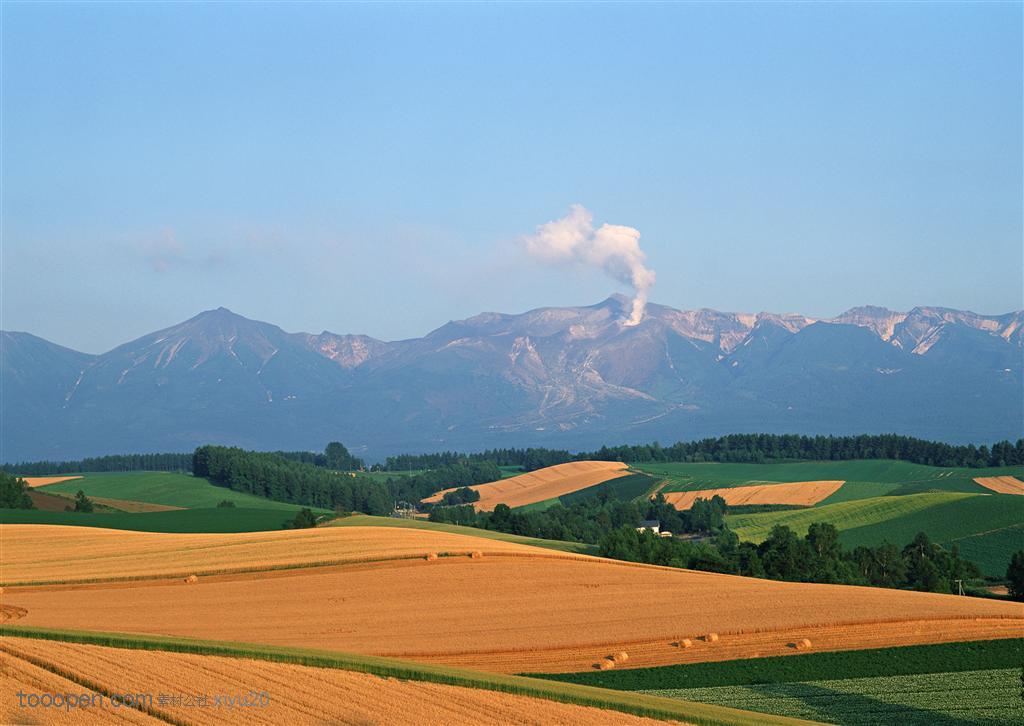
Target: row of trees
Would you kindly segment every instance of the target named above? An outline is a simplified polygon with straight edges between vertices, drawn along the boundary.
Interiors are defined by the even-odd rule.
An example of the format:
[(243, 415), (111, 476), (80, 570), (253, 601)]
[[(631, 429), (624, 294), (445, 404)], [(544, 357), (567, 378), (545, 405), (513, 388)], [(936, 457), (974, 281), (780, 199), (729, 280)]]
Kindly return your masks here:
[(773, 460), (830, 460), (893, 459), (934, 466), (982, 467), (1024, 465), (1024, 439), (997, 442), (991, 446), (954, 445), (893, 434), (846, 436), (814, 436), (763, 434), (734, 434), (663, 446), (658, 443), (604, 447), (594, 451), (573, 454), (564, 450), (538, 448), (516, 449), (493, 449), (471, 454), (449, 452), (388, 457), (384, 465), (375, 468), (388, 471), (439, 468), (460, 460), (491, 461), (500, 466), (519, 466), (527, 471), (577, 460), (621, 461), (626, 463), (697, 462), (760, 463)]
[(726, 436), (679, 443), (664, 447), (656, 442), (648, 445), (605, 447), (588, 454), (578, 454), (576, 458), (588, 458), (636, 463), (653, 462), (696, 462), (707, 461), (753, 463), (781, 459), (831, 460), (886, 459), (902, 460), (926, 465), (972, 467), (1024, 465), (1024, 439), (1018, 439), (1015, 444), (1003, 440), (991, 446), (953, 445), (893, 434), (846, 436), (812, 436), (761, 434), (734, 434)]
[(448, 467), (462, 461), (490, 462), (500, 467), (520, 467), (527, 472), (575, 460), (575, 456), (568, 451), (542, 448), (501, 448), (466, 454), (452, 451), (424, 454), (404, 454), (387, 458), (383, 465), (374, 465), (373, 469), (381, 471), (407, 471)]
[[(593, 459), (634, 463), (657, 462), (723, 462), (752, 463), (783, 459), (825, 460), (894, 459), (935, 466), (986, 467), (1024, 465), (1024, 439), (997, 442), (991, 446), (953, 445), (892, 434), (849, 436), (813, 436), (762, 434), (735, 434), (663, 446), (658, 443), (604, 447), (596, 451), (573, 453), (564, 450), (540, 448), (515, 448), (491, 449), (475, 453), (446, 452), (392, 456), (371, 468), (375, 471), (405, 471), (448, 468), (463, 462), (489, 462), (499, 466), (517, 466), (529, 471), (571, 461)], [(189, 471), (193, 455), (180, 453), (114, 455), (63, 462), (44, 461), (3, 464), (0, 469), (12, 474), (33, 475), (115, 471)], [(280, 457), (292, 461), (335, 470), (350, 471), (365, 469), (365, 461), (351, 454), (341, 442), (330, 442), (323, 453), (300, 451), (275, 453)]]
[(193, 471), (196, 476), (206, 477), (212, 482), (232, 489), (279, 501), (341, 511), (358, 511), (375, 515), (386, 515), (392, 511), (393, 501), (386, 486), (368, 478), (333, 471), (310, 464), (288, 460), (279, 454), (248, 451), (235, 447), (202, 446), (193, 453)]
[(57, 475), (73, 473), (94, 472), (161, 471), (190, 471), (192, 467), (192, 453), (149, 453), (147, 454), (130, 454), (112, 455), (69, 461), (40, 461), (11, 464), (3, 464), (0, 469), (5, 472), (24, 476), (45, 475)]

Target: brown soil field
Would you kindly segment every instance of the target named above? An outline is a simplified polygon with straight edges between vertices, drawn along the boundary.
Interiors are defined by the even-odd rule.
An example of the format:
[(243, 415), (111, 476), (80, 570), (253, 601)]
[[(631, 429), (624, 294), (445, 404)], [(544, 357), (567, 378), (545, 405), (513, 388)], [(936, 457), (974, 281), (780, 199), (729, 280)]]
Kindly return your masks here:
[[(49, 673), (34, 663), (83, 675), (110, 693), (152, 693), (152, 708), (167, 721), (209, 724), (416, 724), (478, 724), (482, 726), (501, 726), (505, 724), (580, 724), (639, 726), (664, 722), (601, 709), (479, 689), (374, 676), (361, 673), (240, 658), (133, 650), (9, 637), (0, 640), (0, 654), (13, 677), (4, 679), (3, 693), (21, 690), (80, 693), (86, 689)], [(214, 702), (214, 696), (246, 696), (250, 692), (267, 695), (264, 705), (232, 708)], [(161, 705), (159, 695), (208, 696), (207, 706), (178, 704), (167, 698)], [(4, 698), (4, 723), (17, 723), (17, 699)], [(30, 674), (50, 677), (63, 683), (33, 685)], [(161, 723), (156, 719), (134, 711), (138, 718), (124, 723)]]
[(103, 505), (124, 512), (151, 512), (180, 510), (185, 508), (170, 505), (166, 505), (130, 500), (96, 497), (88, 497), (95, 503)]
[(77, 474), (76, 476), (60, 476), (38, 477), (21, 477), (31, 488), (40, 487), (61, 482), (84, 478)]
[(680, 510), (690, 509), (697, 498), (709, 499), (717, 495), (722, 497), (728, 505), (786, 504), (811, 506), (830, 496), (842, 486), (845, 481), (809, 481), (788, 483), (757, 485), (683, 492), (664, 493), (665, 500)]
[(43, 511), (64, 511), (70, 505), (73, 509), (74, 504), (73, 500), (51, 494), (47, 494), (34, 489), (27, 492), (36, 509)]
[[(469, 557), (405, 560), (252, 574), (201, 577), (195, 585), (173, 580), (82, 585), (5, 588), (5, 603), (28, 610), (18, 624), (46, 627), (155, 634), (309, 647), (405, 658), (505, 672), (586, 670), (608, 655), (623, 650), (630, 654), (624, 668), (796, 652), (788, 644), (809, 637), (817, 650), (850, 649), (1018, 636), (1024, 627), (1024, 604), (876, 588), (779, 582), (626, 563), (589, 557), (537, 556), (495, 552), (478, 560)], [(693, 648), (673, 647), (681, 637), (693, 640)], [(700, 640), (711, 631), (721, 636), (717, 644)]]
[(996, 477), (981, 477), (973, 479), (975, 482), (989, 489), (998, 493), (1007, 494), (1024, 495), (1024, 483), (1012, 476), (1000, 476)]
[(181, 577), (193, 574), (240, 571), (423, 557), (430, 553), (467, 555), (476, 550), (486, 555), (505, 552), (535, 556), (572, 557), (576, 555), (495, 540), (435, 531), (387, 527), (343, 527), (246, 533), (210, 534), (153, 533), (66, 526), (5, 524), (3, 530), (2, 584), (91, 581), (110, 579)]
[[(582, 461), (553, 466), (494, 482), (468, 487), (480, 493), (481, 499), (473, 504), (478, 511), (489, 511), (502, 502), (513, 508), (547, 500), (577, 491), (629, 474), (627, 466), (620, 462)], [(457, 489), (451, 487), (422, 500), (428, 503), (440, 502), (445, 493)]]

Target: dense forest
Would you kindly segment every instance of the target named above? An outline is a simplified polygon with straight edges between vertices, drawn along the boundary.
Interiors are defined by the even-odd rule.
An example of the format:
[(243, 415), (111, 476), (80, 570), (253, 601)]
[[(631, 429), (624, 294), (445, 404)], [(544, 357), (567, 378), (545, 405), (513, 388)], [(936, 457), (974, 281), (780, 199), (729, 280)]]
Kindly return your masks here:
[(193, 471), (195, 475), (208, 478), (211, 482), (231, 489), (269, 498), (274, 500), (339, 511), (357, 511), (377, 515), (388, 515), (393, 510), (393, 500), (389, 495), (387, 487), (368, 478), (330, 470), (307, 463), (290, 460), (279, 454), (247, 451), (237, 448), (214, 446), (202, 446), (193, 453)]
[(9, 509), (34, 509), (35, 505), (29, 496), (29, 487), (22, 479), (4, 472), (0, 472), (0, 508)]

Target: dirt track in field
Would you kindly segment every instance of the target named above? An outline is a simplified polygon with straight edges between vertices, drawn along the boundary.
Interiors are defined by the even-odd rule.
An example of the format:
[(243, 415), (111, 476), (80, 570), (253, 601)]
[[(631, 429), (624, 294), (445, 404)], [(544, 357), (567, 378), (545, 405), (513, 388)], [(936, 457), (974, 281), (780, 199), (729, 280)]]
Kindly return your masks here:
[(663, 494), (667, 502), (681, 510), (690, 509), (697, 498), (710, 499), (715, 496), (723, 497), (728, 505), (738, 506), (743, 505), (778, 504), (811, 506), (823, 500), (835, 492), (843, 485), (845, 481), (809, 481), (788, 483), (757, 485), (682, 492), (671, 492)]
[[(246, 724), (469, 724), (488, 726), (511, 724), (580, 724), (639, 726), (664, 722), (617, 712), (486, 690), (381, 677), (336, 669), (320, 668), (239, 658), (124, 649), (18, 638), (0, 639), (0, 660), (6, 675), (3, 686), (4, 704), (0, 716), (5, 724), (18, 722), (16, 690), (82, 693), (85, 688), (54, 675), (33, 662), (83, 675), (110, 692), (152, 694), (157, 715), (188, 723)], [(159, 699), (159, 695), (208, 695), (207, 706)], [(162, 723), (157, 719), (124, 707), (116, 710), (128, 713), (124, 723)], [(250, 691), (259, 694), (248, 699), (254, 706), (229, 708), (224, 704), (226, 696), (247, 696)], [(215, 696), (223, 697), (215, 706)]]
[[(625, 649), (631, 656), (625, 668), (793, 652), (787, 644), (806, 636), (819, 649), (845, 649), (1018, 636), (1024, 629), (1024, 604), (875, 588), (778, 582), (545, 553), (494, 552), (476, 560), (469, 557), (404, 560), (334, 567), (200, 578), (194, 585), (177, 580), (93, 585), (6, 588), (5, 602), (28, 610), (19, 625), (157, 634), (319, 648), (400, 657), (506, 672), (586, 670), (606, 654)], [(688, 650), (670, 646), (680, 638), (695, 639), (711, 631), (722, 635), (720, 642)]]
[(996, 477), (981, 477), (973, 479), (975, 482), (989, 489), (998, 493), (1005, 494), (1024, 495), (1024, 483), (1012, 476), (1000, 476)]
[(57, 476), (35, 477), (21, 477), (28, 485), (31, 488), (41, 487), (66, 481), (74, 480), (84, 478), (77, 474), (76, 476)]
[[(557, 465), (490, 483), (469, 487), (480, 493), (481, 499), (473, 504), (478, 511), (489, 511), (502, 502), (513, 508), (544, 501), (590, 487), (608, 480), (628, 475), (627, 465), (619, 462), (583, 461)], [(428, 503), (440, 502), (445, 494), (457, 488), (452, 488), (437, 493), (423, 500)]]

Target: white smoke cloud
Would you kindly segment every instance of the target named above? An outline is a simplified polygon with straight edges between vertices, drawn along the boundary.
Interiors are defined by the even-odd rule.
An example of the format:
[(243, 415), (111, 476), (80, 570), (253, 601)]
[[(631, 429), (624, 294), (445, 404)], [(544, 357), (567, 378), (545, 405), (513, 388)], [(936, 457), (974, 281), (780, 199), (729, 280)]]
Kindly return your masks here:
[(565, 217), (538, 226), (536, 233), (523, 239), (525, 249), (530, 256), (547, 263), (573, 263), (602, 268), (611, 277), (632, 287), (634, 294), (630, 316), (623, 324), (636, 325), (642, 319), (649, 292), (655, 281), (655, 272), (644, 265), (646, 257), (639, 244), (640, 232), (633, 227), (605, 224), (595, 230), (592, 213), (580, 204), (573, 204)]

